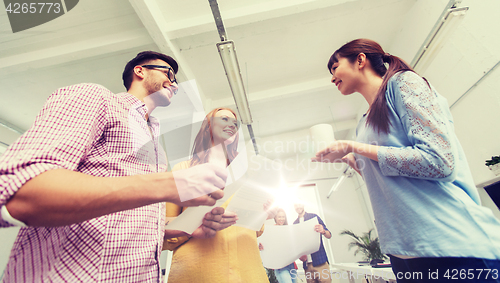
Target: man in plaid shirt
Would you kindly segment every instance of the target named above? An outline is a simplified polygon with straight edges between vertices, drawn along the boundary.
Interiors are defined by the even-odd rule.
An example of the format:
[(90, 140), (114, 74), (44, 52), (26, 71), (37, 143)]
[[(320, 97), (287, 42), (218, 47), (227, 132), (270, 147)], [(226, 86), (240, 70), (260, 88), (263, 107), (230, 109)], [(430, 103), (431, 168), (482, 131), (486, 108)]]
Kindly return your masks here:
[[(161, 53), (148, 51), (140, 53), (126, 65), (122, 76), (127, 93), (114, 94), (100, 85), (92, 84), (79, 84), (58, 89), (49, 98), (30, 129), (19, 138), (0, 158), (0, 227), (22, 226), (13, 247), (2, 282), (159, 282), (161, 270), (159, 260), (164, 236), (165, 214), (165, 202), (172, 202), (184, 206), (213, 205), (223, 194), (227, 174), (225, 170), (209, 163), (172, 173), (167, 172), (166, 157), (159, 144), (159, 121), (149, 115), (156, 107), (169, 105), (178, 88), (175, 76), (179, 67), (174, 59)], [(223, 216), (223, 208), (215, 208), (204, 217), (203, 224), (190, 236), (203, 238), (214, 236), (215, 232), (234, 223), (235, 216)]]

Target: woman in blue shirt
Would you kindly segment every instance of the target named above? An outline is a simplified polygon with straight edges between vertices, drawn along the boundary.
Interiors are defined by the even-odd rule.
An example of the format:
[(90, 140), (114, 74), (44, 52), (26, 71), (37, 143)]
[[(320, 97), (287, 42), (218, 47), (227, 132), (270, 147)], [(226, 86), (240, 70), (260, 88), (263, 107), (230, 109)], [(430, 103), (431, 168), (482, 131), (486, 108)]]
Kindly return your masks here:
[(462, 148), (454, 132), (453, 120), (445, 98), (438, 94), (429, 82), (415, 73), (402, 59), (384, 52), (380, 44), (368, 39), (356, 39), (342, 46), (329, 59), (328, 68), (332, 75), (332, 81), (343, 95), (349, 95), (356, 92), (361, 94), (370, 106), (357, 125), (357, 141), (337, 141), (318, 153), (312, 160), (324, 162), (346, 162), (363, 176), (369, 192), (382, 251), (390, 256), (393, 270), (399, 282), (437, 282), (463, 280), (470, 282), (500, 282), (500, 222), (489, 209), (482, 207)]

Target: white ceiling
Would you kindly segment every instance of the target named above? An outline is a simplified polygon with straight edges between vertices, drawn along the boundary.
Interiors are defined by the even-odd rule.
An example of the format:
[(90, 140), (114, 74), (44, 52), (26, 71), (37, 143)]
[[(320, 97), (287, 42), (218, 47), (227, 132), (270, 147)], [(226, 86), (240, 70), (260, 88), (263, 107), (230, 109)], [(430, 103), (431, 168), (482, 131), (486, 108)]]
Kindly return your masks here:
[[(350, 138), (358, 116), (367, 106), (361, 95), (342, 96), (331, 83), (326, 64), (334, 50), (354, 38), (367, 37), (377, 41), (388, 51), (411, 61), (448, 1), (443, 0), (218, 0), (219, 6), (229, 40), (234, 40), (253, 119), (253, 128), (256, 136), (263, 139), (288, 135), (307, 135), (306, 129), (318, 123), (332, 123), (337, 138)], [(75, 83), (90, 82), (102, 84), (114, 92), (124, 92), (121, 76), (124, 65), (139, 52), (145, 50), (156, 50), (172, 55), (180, 64), (179, 81), (195, 80), (206, 112), (218, 106), (235, 106), (215, 44), (220, 41), (208, 0), (84, 0), (66, 14), (52, 21), (18, 33), (12, 33), (6, 12), (0, 10), (0, 120), (23, 130), (28, 129), (49, 95), (57, 88)], [(181, 98), (180, 92), (168, 110), (182, 116)], [(440, 69), (436, 66), (429, 71), (441, 75)]]

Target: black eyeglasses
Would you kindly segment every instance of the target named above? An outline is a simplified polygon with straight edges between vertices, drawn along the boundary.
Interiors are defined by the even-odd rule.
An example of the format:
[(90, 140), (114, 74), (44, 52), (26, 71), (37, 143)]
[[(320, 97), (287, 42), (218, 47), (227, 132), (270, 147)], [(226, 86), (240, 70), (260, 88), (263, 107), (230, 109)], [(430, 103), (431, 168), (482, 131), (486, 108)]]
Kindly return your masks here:
[(142, 65), (141, 67), (147, 68), (150, 69), (167, 69), (166, 71), (162, 70), (158, 70), (164, 73), (172, 83), (177, 83), (174, 71), (171, 67), (167, 66), (159, 65)]

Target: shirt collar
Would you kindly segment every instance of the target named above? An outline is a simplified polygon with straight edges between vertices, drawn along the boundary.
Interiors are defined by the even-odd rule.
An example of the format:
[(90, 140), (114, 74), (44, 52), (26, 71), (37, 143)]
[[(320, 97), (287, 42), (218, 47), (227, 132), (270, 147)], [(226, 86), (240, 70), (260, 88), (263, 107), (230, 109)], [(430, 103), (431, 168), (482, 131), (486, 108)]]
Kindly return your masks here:
[[(129, 93), (124, 93), (124, 99), (130, 104), (131, 108), (135, 109), (146, 121), (146, 115), (148, 110), (146, 104), (142, 101), (133, 95)], [(153, 117), (149, 116), (150, 120), (154, 119)]]

